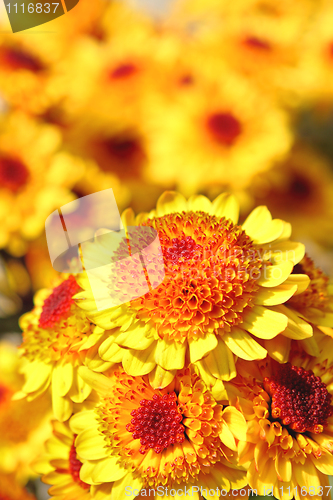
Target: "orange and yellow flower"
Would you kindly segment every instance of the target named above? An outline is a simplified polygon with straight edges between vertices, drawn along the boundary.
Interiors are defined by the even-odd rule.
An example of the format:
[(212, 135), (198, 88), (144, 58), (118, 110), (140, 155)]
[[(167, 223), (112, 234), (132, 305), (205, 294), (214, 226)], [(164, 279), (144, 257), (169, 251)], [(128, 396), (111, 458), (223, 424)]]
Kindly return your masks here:
[(288, 363), (280, 364), (268, 358), (255, 364), (239, 360), (237, 377), (226, 385), (231, 403), (242, 412), (247, 422), (247, 438), (238, 445), (240, 464), (248, 468), (247, 477), (249, 485), (260, 495), (266, 494), (269, 489), (278, 500), (321, 498), (329, 495), (329, 485), (328, 476), (333, 474), (333, 426), (332, 386), (333, 368), (326, 362), (321, 362), (301, 351), (292, 351)]
[[(291, 274), (294, 267), (304, 256), (304, 245), (289, 241), (291, 230), (290, 224), (272, 218), (266, 207), (259, 207), (253, 211), (242, 225), (238, 224), (238, 204), (234, 198), (222, 193), (213, 203), (203, 196), (194, 196), (187, 201), (181, 194), (167, 192), (159, 199), (156, 210), (135, 217), (131, 210), (124, 211), (123, 218), (125, 226), (149, 226), (155, 228), (159, 236), (164, 260), (165, 276), (163, 282), (144, 296), (110, 309), (98, 310), (90, 286), (98, 293), (110, 283), (111, 277), (106, 274), (102, 279), (81, 275), (78, 281), (84, 290), (76, 295), (76, 302), (93, 322), (105, 330), (106, 339), (100, 343), (98, 353), (106, 362), (122, 362), (126, 372), (136, 377), (150, 373), (150, 381), (154, 387), (164, 387), (170, 383), (177, 369), (183, 369), (187, 359), (198, 366), (201, 374), (208, 386), (214, 385), (217, 380), (229, 380), (235, 376), (235, 356), (250, 360), (264, 358), (267, 352), (255, 339), (274, 339), (283, 336), (300, 339), (312, 337), (312, 327), (282, 304), (309, 283), (309, 278), (303, 275)], [(105, 248), (97, 238), (86, 250), (85, 263), (92, 267), (105, 266)], [(141, 279), (133, 274), (134, 283)]]
[(239, 489), (246, 484), (245, 471), (242, 467), (237, 467), (235, 452), (238, 440), (244, 438), (245, 422), (237, 409), (230, 407), (224, 408), (213, 397), (203, 382), (193, 369), (188, 368), (178, 372), (173, 382), (162, 390), (156, 390), (152, 388), (147, 377), (133, 377), (125, 373), (121, 367), (114, 367), (107, 375), (95, 374), (86, 368), (79, 369), (82, 375), (100, 393), (101, 401), (94, 410), (78, 413), (71, 418), (70, 425), (73, 432), (78, 435), (75, 442), (77, 456), (83, 464), (80, 470), (80, 479), (91, 485), (92, 495), (103, 483), (103, 493), (115, 499), (123, 498), (125, 486), (140, 490), (146, 487), (198, 485), (207, 488)]
[(62, 421), (66, 420), (71, 416), (74, 404), (81, 404), (90, 398), (94, 400), (91, 387), (80, 377), (77, 369), (83, 362), (85, 354), (92, 363), (95, 369), (107, 369), (112, 364), (101, 361), (94, 364), (94, 349), (89, 350), (89, 339), (95, 328), (86, 317), (84, 313), (74, 302), (73, 297), (80, 289), (75, 280), (74, 276), (62, 277), (59, 284), (51, 289), (40, 290), (35, 297), (35, 308), (21, 317), (20, 324), (23, 331), (23, 341), (20, 350), (25, 362), (20, 370), (25, 376), (25, 383), (16, 397), (27, 397), (27, 401), (32, 401), (40, 394), (44, 393), (51, 385), (52, 399), (52, 404), (55, 417)]

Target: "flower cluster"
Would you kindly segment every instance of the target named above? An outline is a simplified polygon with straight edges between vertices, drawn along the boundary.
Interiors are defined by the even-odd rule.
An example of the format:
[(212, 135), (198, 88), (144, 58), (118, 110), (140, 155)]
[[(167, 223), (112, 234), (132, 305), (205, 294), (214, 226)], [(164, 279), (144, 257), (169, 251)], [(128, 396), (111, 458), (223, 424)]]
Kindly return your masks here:
[[(136, 217), (130, 209), (121, 216), (125, 227), (136, 225), (156, 229), (162, 250), (165, 275), (162, 283), (142, 296), (108, 309), (98, 310), (87, 273), (63, 276), (54, 288), (37, 292), (34, 310), (22, 316), (23, 341), (20, 350), (25, 363), (22, 368), (26, 380), (18, 396), (33, 401), (42, 393), (51, 392), (54, 418), (53, 435), (46, 444), (46, 451), (34, 464), (50, 487), (50, 494), (61, 500), (69, 498), (116, 499), (125, 498), (126, 487), (144, 496), (149, 489), (156, 495), (160, 487), (179, 491), (191, 486), (197, 498), (209, 498), (209, 491), (238, 492), (247, 487), (260, 495), (271, 489), (278, 499), (312, 498), (312, 485), (319, 499), (319, 487), (329, 487), (328, 476), (333, 474), (333, 412), (332, 395), (333, 359), (330, 353), (333, 334), (333, 300), (326, 276), (305, 253), (304, 245), (290, 240), (291, 225), (273, 217), (265, 206), (258, 207), (241, 223), (238, 219), (239, 207), (234, 197), (223, 193), (212, 202), (202, 195), (189, 198), (175, 192), (166, 192), (158, 201), (156, 209)], [(86, 257), (99, 255), (97, 236), (88, 249)], [(103, 274), (101, 284), (112, 281), (112, 276)]]

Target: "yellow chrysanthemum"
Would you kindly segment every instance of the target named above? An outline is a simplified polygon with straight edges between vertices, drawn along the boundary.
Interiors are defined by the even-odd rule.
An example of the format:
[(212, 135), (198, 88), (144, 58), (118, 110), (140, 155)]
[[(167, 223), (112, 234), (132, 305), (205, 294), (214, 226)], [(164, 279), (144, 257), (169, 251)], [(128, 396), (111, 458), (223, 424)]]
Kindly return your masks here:
[(248, 468), (247, 477), (250, 486), (258, 491), (258, 495), (265, 495), (270, 490), (273, 495), (280, 500), (301, 499), (319, 499), (330, 494), (328, 476), (333, 474), (333, 435), (332, 431), (333, 417), (332, 394), (333, 367), (326, 362), (321, 362), (303, 352), (293, 352), (288, 363), (280, 364), (268, 358), (255, 364), (239, 360), (237, 377), (226, 385), (230, 400), (243, 414), (248, 424), (246, 440), (238, 444), (239, 462)]
[(49, 490), (49, 495), (58, 500), (88, 500), (92, 498), (90, 491), (90, 485), (83, 482), (80, 478), (80, 471), (82, 464), (77, 457), (76, 450), (74, 442), (76, 437), (70, 429), (68, 423), (61, 423), (57, 421), (52, 421), (53, 435), (45, 444), (45, 450), (42, 456), (34, 461), (34, 469), (40, 474), (42, 474), (42, 482), (52, 485)]
[(53, 126), (41, 125), (26, 115), (19, 112), (2, 115), (0, 123), (0, 248), (4, 247), (12, 253), (20, 255), (26, 252), (26, 242), (39, 236), (43, 231), (46, 217), (57, 207), (73, 200), (74, 196), (68, 189), (79, 179), (83, 170), (83, 162), (60, 150), (61, 142), (61, 136), (59, 130)]
[(140, 490), (146, 487), (152, 488), (197, 485), (210, 488), (224, 488), (227, 492), (231, 488), (241, 488), (246, 484), (244, 468), (237, 466), (235, 453), (237, 440), (244, 438), (245, 423), (240, 414), (235, 408), (229, 407), (225, 408), (217, 403), (203, 382), (193, 369), (188, 368), (178, 372), (173, 382), (161, 391), (152, 388), (147, 377), (133, 377), (126, 374), (121, 367), (116, 366), (107, 375), (95, 374), (86, 368), (80, 368), (81, 375), (100, 393), (101, 400), (94, 410), (77, 413), (69, 422), (74, 433), (78, 435), (75, 442), (77, 456), (83, 464), (80, 473), (81, 480), (92, 485), (92, 495), (102, 482), (104, 495), (111, 495), (114, 500), (123, 498), (125, 486)]
[(156, 99), (153, 93), (150, 105), (147, 105), (147, 113), (144, 125), (150, 140), (147, 146), (150, 160), (147, 170), (147, 177), (160, 185), (169, 186), (175, 185), (184, 193), (189, 195), (220, 182), (227, 186), (240, 188), (248, 185), (252, 176), (269, 168), (273, 160), (278, 159), (288, 152), (291, 140), (286, 114), (272, 103), (269, 99), (247, 80), (223, 67), (218, 81), (214, 78), (207, 78), (189, 87), (186, 92), (181, 92), (178, 99), (169, 100)]
[[(126, 372), (134, 376), (149, 374), (153, 387), (163, 387), (170, 383), (176, 370), (184, 368), (186, 358), (198, 366), (206, 384), (213, 385), (217, 379), (228, 380), (236, 375), (234, 356), (250, 360), (264, 358), (267, 352), (254, 339), (273, 339), (281, 335), (298, 339), (311, 337), (313, 328), (282, 304), (309, 282), (309, 277), (290, 273), (304, 255), (304, 245), (288, 241), (292, 230), (288, 223), (272, 218), (266, 207), (259, 207), (253, 211), (242, 225), (238, 224), (238, 204), (234, 198), (222, 193), (213, 203), (203, 196), (194, 196), (187, 201), (182, 195), (168, 191), (159, 200), (155, 211), (135, 217), (132, 211), (125, 211), (123, 221), (126, 226), (150, 226), (157, 230), (164, 258), (165, 276), (162, 283), (145, 295), (112, 309), (97, 310), (88, 277), (81, 276), (79, 282), (84, 291), (76, 295), (77, 303), (95, 323), (107, 331), (102, 335), (109, 335), (100, 345), (98, 351), (102, 359), (111, 362), (122, 362)], [(97, 267), (105, 264), (105, 250), (97, 240), (86, 248), (85, 263)], [(91, 278), (94, 291), (99, 295), (98, 288), (112, 282), (107, 273), (102, 280)], [(135, 273), (132, 277), (135, 283), (140, 279)], [(129, 287), (132, 280), (125, 276)]]
[[(44, 395), (29, 403), (25, 401), (12, 401), (11, 399), (15, 392), (20, 389), (23, 383), (23, 378), (19, 373), (19, 361), (17, 348), (11, 344), (3, 341), (0, 345), (0, 427), (1, 431), (0, 438), (0, 471), (12, 475), (22, 483), (34, 474), (31, 464), (33, 460), (41, 451), (45, 440), (49, 437), (51, 430), (49, 422), (51, 415), (51, 402), (48, 396)], [(0, 480), (0, 498), (1, 496), (1, 478)]]
[[(51, 386), (53, 411), (56, 418), (62, 421), (67, 420), (72, 413), (73, 404), (82, 404), (90, 396), (93, 401), (94, 396), (91, 392), (91, 388), (80, 376), (77, 369), (83, 362), (84, 357), (87, 356), (87, 365), (91, 361), (94, 369), (108, 369), (112, 363), (99, 362), (95, 360), (97, 346), (90, 349), (89, 338), (95, 328), (86, 317), (84, 313), (74, 302), (73, 297), (80, 288), (72, 275), (67, 278), (62, 278), (60, 283), (52, 289), (40, 290), (35, 297), (35, 307), (32, 312), (24, 314), (20, 320), (20, 325), (23, 331), (23, 341), (20, 350), (25, 362), (21, 370), (24, 374), (26, 381), (17, 397), (27, 396), (28, 401), (32, 400)], [(100, 329), (95, 330), (95, 334), (100, 333)], [(93, 336), (95, 345), (97, 338)]]

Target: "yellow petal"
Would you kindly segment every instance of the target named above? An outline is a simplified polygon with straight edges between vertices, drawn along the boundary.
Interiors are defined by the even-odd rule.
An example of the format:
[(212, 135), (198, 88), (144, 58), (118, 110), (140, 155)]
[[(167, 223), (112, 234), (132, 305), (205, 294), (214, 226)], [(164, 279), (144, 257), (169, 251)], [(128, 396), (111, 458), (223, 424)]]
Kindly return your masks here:
[(97, 460), (108, 457), (108, 452), (106, 448), (103, 436), (98, 432), (97, 428), (90, 428), (85, 430), (77, 436), (75, 443), (77, 453), (80, 459), (91, 460)]
[(234, 326), (230, 332), (226, 332), (223, 336), (223, 340), (228, 348), (237, 356), (243, 359), (248, 360), (263, 359), (267, 356), (267, 351), (251, 337), (248, 333), (241, 329)]
[(128, 349), (125, 353), (123, 360), (123, 366), (125, 370), (129, 375), (136, 376), (141, 376), (145, 375), (149, 373), (153, 370), (156, 365), (155, 358), (155, 354), (156, 342), (143, 351), (139, 351)]
[(123, 346), (134, 349), (143, 350), (148, 348), (154, 341), (153, 335), (149, 338), (148, 338), (145, 331), (145, 327), (140, 324), (136, 323), (133, 324), (124, 331), (115, 332), (114, 337), (115, 341), (118, 345)]
[(272, 340), (264, 340), (264, 346), (268, 352), (269, 356), (280, 363), (285, 363), (288, 361), (291, 345), (291, 340), (283, 335), (279, 335)]
[(173, 380), (176, 373), (176, 370), (168, 371), (170, 370), (164, 370), (161, 366), (157, 365), (153, 371), (149, 373), (149, 382), (151, 386), (155, 389), (161, 389), (169, 385), (172, 381)]
[(286, 315), (261, 306), (255, 306), (245, 313), (242, 327), (257, 337), (265, 339), (271, 339), (286, 329), (288, 323), (288, 319)]
[(296, 313), (291, 309), (283, 305), (274, 306), (274, 310), (287, 316), (288, 320), (287, 328), (283, 333), (283, 335), (289, 338), (297, 340), (308, 338), (313, 335), (313, 331), (312, 327), (308, 322), (304, 320)]
[(296, 293), (297, 289), (297, 285), (288, 284), (284, 283), (277, 286), (273, 288), (260, 288), (256, 295), (254, 299), (254, 304), (259, 305), (272, 306), (284, 303), (292, 297)]
[(238, 221), (239, 215), (239, 204), (235, 196), (231, 195), (227, 193), (222, 193), (212, 202), (213, 212), (217, 217), (224, 217), (231, 220), (235, 225)]
[(103, 360), (115, 363), (121, 362), (125, 353), (125, 349), (119, 346), (115, 342), (114, 336), (111, 336), (103, 342), (100, 346), (98, 352), (100, 356)]
[(99, 393), (106, 396), (110, 391), (112, 387), (112, 383), (109, 378), (102, 374), (93, 372), (88, 368), (83, 366), (78, 368), (78, 374), (85, 382)]
[(263, 287), (275, 287), (281, 284), (286, 281), (293, 269), (293, 265), (291, 261), (286, 261), (275, 265), (269, 266), (265, 266), (261, 269), (261, 273), (257, 283)]
[(77, 413), (70, 418), (69, 424), (71, 429), (74, 434), (78, 434), (82, 431), (90, 427), (93, 427), (98, 425), (98, 423), (95, 417), (96, 415), (94, 411), (90, 410), (87, 410)]
[(172, 370), (183, 369), (185, 361), (186, 343), (182, 344), (177, 342), (172, 341), (168, 341), (163, 339), (158, 341), (156, 346), (155, 353), (155, 362), (160, 366), (166, 370)]
[(55, 366), (53, 370), (52, 377), (52, 388), (57, 391), (59, 396), (65, 396), (69, 391), (72, 385), (73, 379), (73, 367), (72, 363), (66, 363), (58, 362)]
[(97, 483), (109, 482), (116, 481), (124, 477), (128, 472), (127, 470), (120, 466), (117, 462), (119, 461), (119, 457), (112, 456), (97, 462), (92, 472), (92, 480)]
[(45, 382), (50, 380), (52, 370), (53, 366), (50, 364), (46, 364), (42, 362), (38, 361), (33, 361), (22, 368), (22, 372), (24, 372), (26, 376), (26, 381), (22, 388), (22, 392), (27, 393), (33, 392), (39, 389)]
[(190, 339), (189, 341), (190, 357), (191, 363), (195, 363), (197, 361), (201, 359), (207, 354), (215, 349), (218, 343), (217, 336), (213, 333), (208, 333), (202, 338), (194, 339)]
[(272, 221), (272, 217), (267, 207), (265, 206), (258, 206), (251, 212), (245, 221), (242, 225), (242, 228), (251, 239), (254, 240), (257, 234), (261, 232), (263, 228)]
[(312, 454), (311, 457), (312, 461), (314, 465), (318, 470), (324, 474), (329, 475), (333, 475), (333, 456), (327, 453), (322, 455), (320, 458), (315, 458)]
[(99, 352), (99, 346), (98, 344), (93, 346), (86, 352), (85, 359), (85, 363), (88, 368), (93, 371), (102, 372), (106, 371), (114, 365), (114, 363), (110, 361), (105, 361), (100, 357)]
[(307, 275), (301, 274), (291, 274), (287, 279), (284, 284), (286, 285), (288, 284), (297, 285), (297, 292), (294, 294), (297, 295), (304, 292), (308, 287), (310, 283), (310, 279)]
[(95, 467), (96, 461), (90, 462), (91, 461), (87, 461), (82, 464), (82, 466), (80, 470), (80, 479), (86, 483), (91, 485), (98, 484), (100, 483), (95, 483), (92, 479), (92, 473)]
[(170, 191), (165, 191), (160, 197), (157, 202), (156, 213), (157, 217), (161, 217), (167, 214), (178, 212), (187, 211), (187, 202), (184, 196), (178, 192)]
[(52, 406), (55, 418), (56, 418), (61, 422), (63, 422), (69, 419), (72, 413), (72, 402), (67, 396), (63, 397), (59, 396), (56, 390), (53, 387), (52, 392)]
[(270, 223), (263, 227), (261, 231), (258, 231), (253, 239), (254, 243), (259, 245), (266, 244), (273, 241), (277, 240), (282, 233), (285, 225), (284, 221), (277, 219), (273, 219)]
[(246, 441), (247, 425), (246, 421), (244, 417), (241, 412), (234, 407), (230, 406), (225, 408), (222, 413), (222, 417), (225, 422), (235, 438), (241, 441)]
[(290, 261), (295, 265), (301, 261), (304, 256), (305, 252), (305, 248), (304, 244), (296, 242), (287, 241), (262, 246), (265, 252), (265, 259), (269, 257), (272, 263), (279, 263), (282, 261)]
[(127, 208), (121, 215), (121, 220), (123, 224), (123, 225), (126, 229), (128, 226), (134, 226), (135, 224), (135, 216), (133, 211), (131, 208)]
[(202, 195), (194, 195), (189, 198), (188, 203), (188, 210), (193, 211), (201, 211), (209, 213), (213, 212), (212, 211), (212, 205), (209, 199), (206, 197)]
[(230, 380), (236, 376), (236, 370), (235, 366), (234, 357), (232, 353), (222, 340), (219, 339), (217, 346), (207, 357), (202, 360), (203, 364), (208, 372), (218, 379), (225, 380)]
[(115, 482), (112, 488), (110, 500), (124, 500), (124, 494), (129, 494), (135, 490), (141, 490), (143, 483), (142, 479), (138, 478), (134, 478), (132, 474), (129, 473), (121, 479)]
[(285, 457), (282, 453), (278, 453), (277, 457), (275, 461), (275, 467), (279, 480), (282, 481), (288, 482), (291, 480), (292, 476), (292, 465), (290, 460), (286, 458)]

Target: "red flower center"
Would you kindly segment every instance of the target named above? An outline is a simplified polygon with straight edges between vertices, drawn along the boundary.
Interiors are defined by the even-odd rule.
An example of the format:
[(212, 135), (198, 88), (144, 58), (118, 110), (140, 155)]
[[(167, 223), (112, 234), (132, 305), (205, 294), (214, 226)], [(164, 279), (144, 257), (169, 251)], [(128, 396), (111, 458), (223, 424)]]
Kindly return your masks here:
[(168, 248), (163, 248), (165, 257), (167, 261), (173, 264), (177, 264), (180, 259), (184, 259), (185, 261), (193, 258), (194, 254), (202, 251), (202, 246), (196, 244), (194, 240), (191, 236), (188, 236), (184, 238), (172, 238), (172, 246)]
[(6, 188), (13, 192), (17, 191), (24, 186), (25, 186), (29, 178), (29, 172), (25, 165), (18, 159), (9, 158), (3, 157), (5, 158), (0, 158), (0, 187)]
[(112, 70), (110, 71), (109, 76), (111, 79), (116, 79), (114, 80), (127, 78), (133, 76), (138, 70), (137, 66), (132, 63), (125, 63), (118, 66)]
[[(84, 482), (80, 479), (80, 472), (82, 465), (82, 463), (78, 460), (74, 443), (73, 441), (73, 443), (70, 450), (69, 457), (69, 472), (71, 475), (75, 483), (77, 483), (82, 489), (87, 490), (90, 488), (90, 485)], [(76, 435), (74, 438), (74, 442), (75, 440), (75, 439)]]
[(49, 297), (44, 302), (41, 315), (40, 314), (39, 325), (40, 327), (46, 329), (52, 328), (56, 324), (62, 319), (66, 319), (70, 313), (71, 305), (75, 303), (72, 298), (80, 289), (73, 276), (70, 276), (67, 280), (63, 281), (60, 285), (55, 288)]
[(184, 435), (185, 427), (181, 424), (182, 416), (176, 402), (177, 397), (175, 392), (161, 396), (154, 395), (152, 400), (141, 399), (139, 408), (131, 412), (131, 423), (126, 426), (127, 430), (132, 433), (133, 439), (140, 439), (141, 447), (139, 452), (143, 454), (150, 449), (154, 449), (155, 453), (160, 453), (166, 448), (175, 443), (182, 443), (186, 437)]
[(299, 433), (308, 432), (319, 433), (323, 431), (323, 427), (327, 425), (327, 420), (333, 413), (333, 408), (331, 404), (332, 397), (328, 392), (325, 384), (321, 381), (320, 377), (316, 377), (313, 372), (287, 363), (282, 365), (277, 365), (277, 373), (271, 377), (264, 379), (264, 389), (270, 394), (272, 399), (271, 406), (271, 415), (273, 419), (279, 420), (282, 424)]
[(223, 145), (227, 146), (231, 146), (236, 140), (242, 132), (242, 127), (238, 119), (234, 117), (231, 113), (220, 112), (209, 115), (206, 121), (206, 125), (208, 130), (214, 139), (214, 140)]
[(272, 48), (270, 44), (266, 41), (253, 36), (249, 36), (242, 40), (243, 45), (249, 48), (257, 49), (261, 51), (266, 52), (270, 51)]

